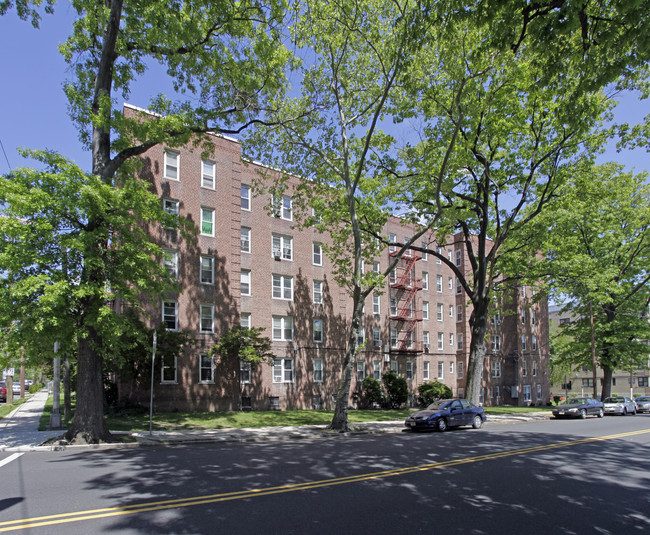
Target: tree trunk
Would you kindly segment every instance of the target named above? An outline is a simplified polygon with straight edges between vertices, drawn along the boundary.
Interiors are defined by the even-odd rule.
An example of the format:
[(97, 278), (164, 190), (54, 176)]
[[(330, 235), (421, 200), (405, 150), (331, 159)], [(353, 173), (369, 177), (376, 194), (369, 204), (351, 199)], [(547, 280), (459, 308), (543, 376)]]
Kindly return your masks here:
[(474, 306), (474, 311), (472, 314), (473, 321), (470, 321), (471, 325), (471, 336), (469, 362), (467, 367), (466, 398), (471, 402), (477, 405), (479, 404), (483, 375), (485, 357), (486, 353), (485, 342), (485, 334), (487, 329), (488, 317), (487, 311), (489, 303), (478, 302)]
[(601, 400), (603, 400), (607, 397), (609, 397), (612, 395), (611, 392), (613, 372), (612, 368), (608, 365), (604, 364), (602, 367), (603, 371), (603, 380), (601, 394)]
[(70, 361), (67, 353), (62, 354), (62, 370), (63, 374), (64, 396), (64, 421), (68, 423), (71, 419), (72, 410), (71, 412), (71, 389), (70, 366)]
[(102, 358), (93, 347), (98, 341), (98, 336), (93, 328), (88, 328), (89, 334), (87, 338), (80, 337), (78, 345), (77, 401), (74, 418), (70, 428), (65, 436), (68, 441), (78, 443), (96, 444), (102, 442), (111, 442), (113, 438), (109, 431), (104, 418), (104, 397), (102, 363)]

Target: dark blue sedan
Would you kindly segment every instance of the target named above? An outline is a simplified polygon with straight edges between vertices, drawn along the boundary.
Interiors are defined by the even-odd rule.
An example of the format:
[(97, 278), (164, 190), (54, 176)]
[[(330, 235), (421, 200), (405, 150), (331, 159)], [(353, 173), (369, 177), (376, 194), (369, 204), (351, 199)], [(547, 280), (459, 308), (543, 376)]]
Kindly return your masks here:
[(405, 427), (414, 431), (428, 429), (436, 429), (439, 431), (444, 431), (449, 427), (469, 425), (478, 430), (486, 420), (483, 408), (477, 406), (464, 399), (448, 399), (434, 402), (425, 409), (414, 413), (405, 420)]

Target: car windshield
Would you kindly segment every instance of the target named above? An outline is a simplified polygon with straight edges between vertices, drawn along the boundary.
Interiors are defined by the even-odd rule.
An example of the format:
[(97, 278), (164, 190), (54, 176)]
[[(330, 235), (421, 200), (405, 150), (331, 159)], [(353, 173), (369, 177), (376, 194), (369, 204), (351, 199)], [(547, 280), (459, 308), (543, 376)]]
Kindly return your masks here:
[(444, 408), (447, 408), (448, 404), (449, 406), (453, 400), (439, 400), (427, 406), (427, 410), (440, 410)]
[(624, 402), (624, 398), (620, 397), (608, 397), (610, 398), (606, 398), (604, 402), (607, 403), (622, 403)]
[(568, 404), (566, 405), (572, 404), (570, 405), (577, 404), (585, 404), (587, 403), (587, 399), (585, 398), (574, 398), (566, 401), (562, 404)]
[(645, 402), (650, 401), (650, 397), (646, 396), (644, 397), (640, 397), (636, 398), (636, 401), (640, 401)]

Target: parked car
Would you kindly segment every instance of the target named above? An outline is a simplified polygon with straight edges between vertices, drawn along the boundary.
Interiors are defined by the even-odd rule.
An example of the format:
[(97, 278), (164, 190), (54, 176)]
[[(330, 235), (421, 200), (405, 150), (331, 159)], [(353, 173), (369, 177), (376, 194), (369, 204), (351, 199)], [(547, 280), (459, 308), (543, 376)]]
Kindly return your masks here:
[(21, 393), (21, 387), (20, 382), (16, 381), (12, 383), (12, 390), (14, 397), (19, 397)]
[(646, 412), (650, 413), (650, 396), (640, 396), (634, 399), (637, 405), (637, 412), (641, 413)]
[(623, 415), (631, 414), (635, 415), (637, 411), (637, 405), (634, 400), (623, 396), (613, 396), (605, 399), (604, 402), (605, 414), (616, 414)]
[(464, 399), (448, 399), (437, 401), (431, 404), (424, 410), (419, 411), (412, 414), (405, 420), (405, 427), (411, 430), (416, 431), (428, 429), (436, 429), (441, 432), (450, 427), (469, 425), (478, 430), (486, 420), (483, 408), (479, 407)]
[(7, 399), (7, 394), (6, 383), (4, 382), (0, 382), (0, 401), (6, 403)]
[(604, 417), (604, 408), (603, 403), (595, 399), (582, 397), (569, 399), (554, 408), (552, 412), (555, 418), (580, 418), (584, 419), (590, 415), (594, 415), (600, 418)]

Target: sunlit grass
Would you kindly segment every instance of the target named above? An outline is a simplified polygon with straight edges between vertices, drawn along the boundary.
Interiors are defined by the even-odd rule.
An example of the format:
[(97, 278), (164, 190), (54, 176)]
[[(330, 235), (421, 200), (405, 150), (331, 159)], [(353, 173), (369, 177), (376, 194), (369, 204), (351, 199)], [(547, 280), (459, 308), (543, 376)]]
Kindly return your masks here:
[(484, 410), (487, 415), (491, 414), (496, 415), (515, 414), (537, 412), (551, 412), (553, 407), (545, 406), (522, 407), (506, 406), (496, 406), (494, 407), (484, 407)]
[(12, 405), (8, 405), (4, 402), (0, 408), (0, 419), (1, 419), (6, 416), (14, 410), (21, 404), (25, 401), (25, 399), (17, 398), (19, 399), (14, 398), (13, 403)]

